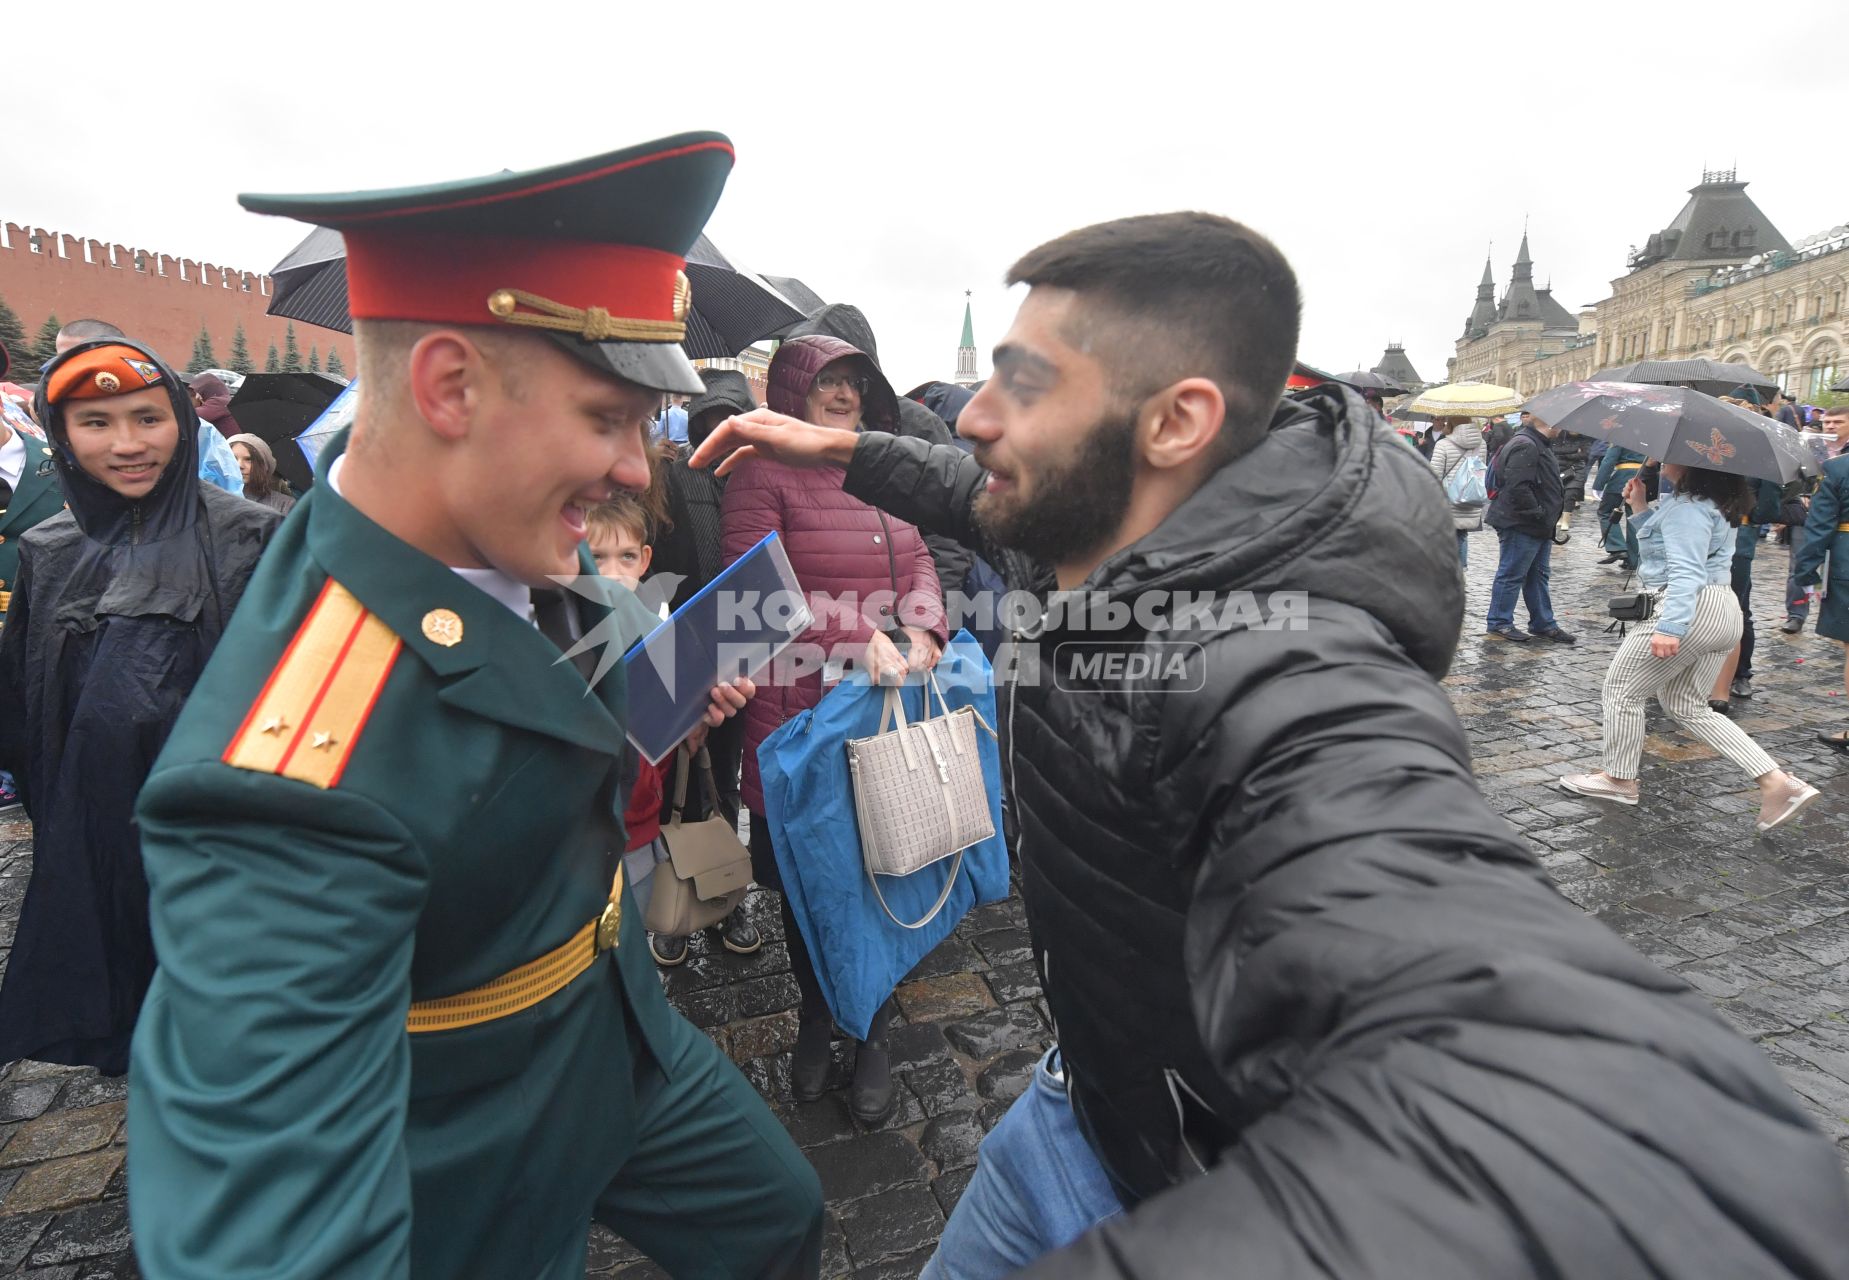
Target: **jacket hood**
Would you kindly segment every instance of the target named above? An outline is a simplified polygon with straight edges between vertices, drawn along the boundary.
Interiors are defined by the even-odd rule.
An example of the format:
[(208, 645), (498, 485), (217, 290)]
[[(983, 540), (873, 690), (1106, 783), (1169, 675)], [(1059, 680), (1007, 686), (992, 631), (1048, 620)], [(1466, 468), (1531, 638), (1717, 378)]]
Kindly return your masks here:
[(850, 304), (828, 304), (812, 312), (785, 334), (786, 339), (808, 336), (826, 336), (839, 339), (855, 347), (877, 365), (878, 359), (875, 336), (868, 320), (860, 309)]
[(804, 419), (806, 396), (823, 368), (837, 360), (852, 359), (871, 380), (871, 386), (862, 399), (862, 428), (894, 432), (898, 423), (898, 398), (876, 363), (861, 349), (841, 339), (819, 334), (785, 340), (774, 356), (769, 369), (767, 399), (771, 410), (798, 419)]
[(203, 402), (198, 408), (198, 415), (206, 421), (216, 424), (230, 420), (235, 424), (230, 411), (231, 391), (217, 375), (208, 372), (192, 376), (188, 381), (190, 388), (200, 396)]
[(247, 493), (253, 490), (258, 494), (268, 493), (274, 486), (277, 472), (274, 454), (269, 445), (260, 437), (251, 433), (239, 433), (228, 437), (227, 445), (243, 443), (252, 452), (252, 481), (246, 485)]
[(724, 410), (726, 416), (747, 413), (759, 407), (748, 381), (742, 373), (731, 370), (702, 370), (700, 375), (707, 388), (687, 404), (689, 443), (695, 449), (701, 444), (719, 419), (702, 422), (702, 416), (714, 410)]
[(1381, 623), (1420, 666), (1436, 677), (1446, 672), (1457, 645), (1464, 603), (1450, 508), (1424, 457), (1402, 443), (1354, 391), (1330, 383), (1283, 400), (1263, 441), (1222, 467), (1154, 532), (1099, 566), (1085, 587), (1121, 599), (1145, 591), (1299, 591), (1364, 610)]
[[(108, 545), (162, 540), (192, 525), (199, 513), (198, 476), (199, 419), (185, 384), (150, 348), (129, 338), (100, 338), (75, 346), (46, 365), (34, 409), (54, 448), (54, 457), (67, 505), (80, 529), (91, 540)], [(130, 501), (81, 469), (70, 449), (63, 408), (51, 406), (44, 393), (53, 372), (78, 354), (113, 344), (134, 349), (159, 369), (179, 426), (175, 450), (153, 488), (140, 498)]]
[(1441, 438), (1451, 440), (1455, 446), (1465, 453), (1476, 452), (1484, 447), (1484, 439), (1482, 427), (1473, 420), (1468, 420), (1453, 429), (1449, 435)]
[(974, 390), (948, 382), (934, 381), (922, 385), (909, 393), (909, 397), (932, 411), (955, 433), (958, 419), (963, 409), (974, 396)]

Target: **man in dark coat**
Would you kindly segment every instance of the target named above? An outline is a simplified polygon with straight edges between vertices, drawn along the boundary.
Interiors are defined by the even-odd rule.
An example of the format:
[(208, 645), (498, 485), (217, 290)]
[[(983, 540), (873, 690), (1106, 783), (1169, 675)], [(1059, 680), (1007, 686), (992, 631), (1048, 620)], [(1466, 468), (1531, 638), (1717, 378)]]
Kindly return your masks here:
[[(1488, 611), (1486, 634), (1523, 644), (1538, 636), (1563, 644), (1577, 643), (1577, 636), (1559, 626), (1552, 609), (1549, 581), (1553, 534), (1564, 508), (1565, 494), (1560, 465), (1551, 445), (1558, 430), (1532, 417), (1498, 453), (1494, 463), (1495, 488), (1484, 521), (1499, 533), (1500, 557)], [(1513, 612), (1518, 596), (1526, 603), (1530, 627), (1526, 633), (1514, 625)]]
[[(1446, 504), (1427, 467), (1338, 386), (1279, 401), (1298, 329), (1295, 279), (1271, 245), (1235, 223), (1179, 213), (1083, 229), (1030, 253), (1009, 275), (1031, 287), (985, 386), (958, 423), (978, 455), (873, 434), (850, 440), (760, 411), (721, 425), (693, 461), (706, 465), (744, 444), (788, 462), (846, 463), (848, 491), (977, 545), (1021, 587), (1084, 590), (1015, 635), (1003, 768), (1034, 949), (1060, 1049), (991, 1134), (927, 1275), (990, 1277), (1052, 1251), (1022, 1274), (1032, 1280), (1193, 1276), (1680, 1279), (1835, 1276), (1849, 1250), (1849, 1204), (1835, 1153), (1759, 1051), (1716, 1018), (1706, 1002), (1566, 901), (1476, 788), (1464, 734), (1437, 680), (1454, 654), (1463, 599)], [(1158, 674), (1131, 684), (1092, 658), (1100, 645), (1126, 646)]]
[(0, 1058), (92, 1065), (112, 1076), (127, 1070), (129, 1040), (155, 964), (134, 806), (136, 795), (223, 631), (279, 516), (196, 478), (197, 420), (185, 388), (151, 351), (126, 339), (102, 338), (74, 347), (47, 365), (36, 402), (69, 509), (33, 528), (22, 540), (19, 575), (0, 649), (0, 684), (10, 740), (1, 763), (21, 773), (36, 836), (32, 872), (0, 998)]
[[(852, 304), (830, 304), (817, 309), (783, 336), (787, 339), (818, 334), (837, 338), (855, 347), (880, 368), (874, 334), (863, 312)], [(964, 589), (972, 561), (971, 552), (952, 539), (938, 534), (928, 534), (926, 539), (944, 596)], [(944, 420), (926, 406), (905, 396), (897, 399), (897, 424), (891, 428), (896, 434), (936, 444), (952, 443), (953, 437)]]

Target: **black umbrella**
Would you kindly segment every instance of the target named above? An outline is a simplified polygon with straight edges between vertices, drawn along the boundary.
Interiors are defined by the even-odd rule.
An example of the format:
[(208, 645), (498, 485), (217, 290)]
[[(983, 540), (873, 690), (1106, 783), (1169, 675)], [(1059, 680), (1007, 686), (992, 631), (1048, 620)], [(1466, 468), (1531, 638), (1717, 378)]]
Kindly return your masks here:
[(1425, 412), (1412, 409), (1413, 400), (1409, 399), (1397, 408), (1388, 412), (1387, 417), (1395, 422), (1416, 423), (1430, 423), (1435, 421), (1435, 416)]
[(1637, 383), (1688, 387), (1715, 396), (1727, 395), (1742, 386), (1760, 389), (1776, 389), (1777, 385), (1773, 379), (1744, 364), (1705, 359), (1650, 360), (1604, 369), (1591, 374), (1589, 381)]
[(1619, 382), (1587, 381), (1570, 383), (1539, 394), (1524, 407), (1538, 419), (1562, 430), (1601, 439), (1663, 461), (1785, 483), (1815, 469), (1813, 458), (1795, 430), (1777, 421), (1690, 388)]
[(1408, 395), (1412, 389), (1405, 387), (1394, 380), (1372, 371), (1354, 371), (1333, 375), (1335, 380), (1346, 384), (1359, 390), (1377, 390), (1384, 396)]
[(304, 373), (249, 374), (228, 407), (242, 430), (262, 438), (275, 455), (279, 472), (298, 491), (304, 491), (313, 481), (312, 471), (297, 445), (295, 437), (318, 418), (347, 385), (345, 380), (330, 374)]
[[(804, 313), (762, 280), (734, 267), (704, 235), (689, 252), (686, 269), (694, 300), (682, 346), (690, 358), (728, 358), (803, 317)], [(344, 241), (337, 231), (318, 227), (271, 272), (275, 292), (268, 313), (351, 334), (353, 328), (348, 308)]]
[(1830, 386), (1829, 391), (1833, 393), (1849, 393), (1849, 376), (1846, 376)]

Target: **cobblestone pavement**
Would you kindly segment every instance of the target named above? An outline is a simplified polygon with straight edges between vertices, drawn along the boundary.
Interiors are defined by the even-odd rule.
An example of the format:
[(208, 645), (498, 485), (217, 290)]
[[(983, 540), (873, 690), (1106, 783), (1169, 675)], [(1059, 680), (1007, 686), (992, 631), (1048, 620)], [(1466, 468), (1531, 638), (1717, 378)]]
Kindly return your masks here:
[[(1785, 553), (1765, 544), (1760, 563), (1758, 697), (1736, 705), (1738, 721), (1783, 763), (1827, 792), (1797, 825), (1763, 839), (1754, 835), (1754, 789), (1730, 764), (1680, 734), (1652, 708), (1641, 806), (1629, 809), (1577, 799), (1549, 787), (1559, 772), (1597, 767), (1600, 682), (1617, 640), (1602, 633), (1604, 600), (1620, 582), (1594, 565), (1597, 553), (1583, 529), (1557, 557), (1553, 596), (1562, 621), (1585, 637), (1579, 646), (1511, 645), (1480, 636), (1497, 541), (1489, 531), (1473, 536), (1469, 620), (1448, 687), (1469, 732), (1479, 774), (1494, 809), (1524, 831), (1565, 895), (1712, 998), (1721, 1015), (1759, 1043), (1849, 1161), (1849, 761), (1813, 740), (1817, 729), (1848, 724), (1838, 647), (1809, 633), (1789, 638), (1777, 632)], [(786, 1101), (797, 992), (780, 939), (750, 958), (716, 954), (696, 940), (694, 958), (665, 978), (672, 1000), (730, 1053), (777, 1111), (819, 1172), (830, 1206), (825, 1276), (913, 1277), (970, 1177), (980, 1139), (1029, 1079), (1029, 1066), (1050, 1037), (1018, 901), (979, 909), (900, 987), (892, 1049), (903, 1098), (891, 1120), (871, 1131), (850, 1118), (839, 1092), (800, 1107)], [(134, 1276), (122, 1184), (124, 1086), (86, 1072), (19, 1062), (0, 1079), (0, 1274), (78, 1280)], [(30, 828), (18, 815), (0, 822), (0, 942), (10, 942), (29, 868)], [(638, 1278), (661, 1273), (601, 1229), (592, 1236), (589, 1275)], [(754, 896), (760, 926), (777, 935), (776, 914)], [(836, 1082), (845, 1084), (852, 1057), (837, 1045)]]

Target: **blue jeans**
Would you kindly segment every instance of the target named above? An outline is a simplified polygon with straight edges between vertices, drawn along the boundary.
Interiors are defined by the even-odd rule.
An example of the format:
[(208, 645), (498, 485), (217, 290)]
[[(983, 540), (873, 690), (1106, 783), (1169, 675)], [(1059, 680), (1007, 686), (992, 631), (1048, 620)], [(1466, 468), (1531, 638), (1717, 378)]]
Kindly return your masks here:
[(1533, 536), (1513, 530), (1497, 529), (1501, 544), (1499, 562), (1493, 585), (1486, 629), (1493, 630), (1513, 626), (1515, 600), (1518, 595), (1526, 602), (1530, 631), (1545, 632), (1557, 626), (1548, 589), (1552, 542), (1550, 538)]
[(1467, 568), (1468, 564), (1468, 530), (1456, 530), (1456, 535), (1460, 565)]
[(919, 1280), (998, 1280), (1075, 1240), (1090, 1228), (1124, 1211), (1100, 1163), (1077, 1126), (1062, 1075), (1056, 1074), (1057, 1045), (1036, 1064), (1033, 1082), (980, 1145), (976, 1172), (949, 1218), (936, 1252), (920, 1274)]

